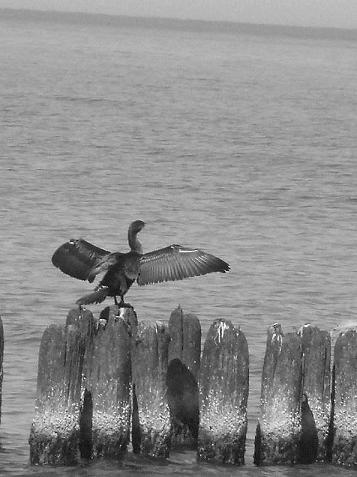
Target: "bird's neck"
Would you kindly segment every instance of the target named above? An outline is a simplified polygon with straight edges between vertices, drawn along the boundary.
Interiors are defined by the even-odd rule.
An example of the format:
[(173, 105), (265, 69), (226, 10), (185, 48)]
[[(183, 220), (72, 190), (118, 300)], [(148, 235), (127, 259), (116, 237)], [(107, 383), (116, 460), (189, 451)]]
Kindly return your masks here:
[(128, 236), (128, 240), (131, 251), (134, 251), (141, 254), (143, 253), (143, 249), (141, 244), (137, 237), (137, 234), (134, 234), (129, 231)]

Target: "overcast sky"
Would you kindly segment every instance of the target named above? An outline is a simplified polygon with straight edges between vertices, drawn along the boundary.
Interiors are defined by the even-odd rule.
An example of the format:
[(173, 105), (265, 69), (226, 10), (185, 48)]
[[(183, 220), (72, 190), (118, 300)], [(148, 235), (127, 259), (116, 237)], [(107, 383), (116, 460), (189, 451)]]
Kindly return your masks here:
[(211, 20), (225, 20), (243, 22), (293, 25), (337, 27), (348, 28), (357, 28), (357, 0), (0, 0), (0, 8), (33, 8), (45, 10), (56, 10), (79, 11), (140, 16), (154, 16)]

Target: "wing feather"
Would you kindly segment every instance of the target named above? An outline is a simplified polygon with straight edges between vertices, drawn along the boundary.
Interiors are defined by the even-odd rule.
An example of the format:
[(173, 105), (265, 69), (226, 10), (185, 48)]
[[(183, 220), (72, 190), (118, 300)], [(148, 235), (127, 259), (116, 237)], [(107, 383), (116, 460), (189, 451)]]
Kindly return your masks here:
[(58, 268), (64, 273), (78, 279), (93, 281), (93, 279), (90, 275), (91, 270), (107, 256), (111, 253), (82, 239), (71, 239), (71, 240), (61, 245), (55, 252), (52, 257), (52, 262), (54, 266)]
[(229, 264), (218, 258), (199, 249), (191, 249), (183, 247), (179, 245), (170, 245), (170, 246), (147, 253), (142, 256), (140, 260), (140, 267), (138, 279), (138, 284), (143, 285), (173, 280), (179, 280), (190, 277), (202, 275), (213, 272), (220, 272), (225, 273), (230, 269)]
[[(172, 261), (172, 280), (176, 280), (181, 278), (180, 277), (183, 275), (183, 271), (181, 266), (177, 259), (177, 257), (174, 257)], [(169, 268), (171, 268), (169, 264), (168, 263)]]

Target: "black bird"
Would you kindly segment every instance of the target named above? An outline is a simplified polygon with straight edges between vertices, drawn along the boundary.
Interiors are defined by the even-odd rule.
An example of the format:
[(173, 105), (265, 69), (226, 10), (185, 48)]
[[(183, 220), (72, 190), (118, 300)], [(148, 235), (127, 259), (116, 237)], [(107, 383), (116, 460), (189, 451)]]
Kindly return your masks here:
[[(78, 299), (76, 303), (80, 305), (95, 303), (101, 303), (107, 296), (114, 297), (115, 304), (121, 307), (128, 306), (124, 302), (124, 296), (136, 279), (139, 286), (160, 282), (178, 280), (190, 277), (202, 275), (213, 272), (220, 272), (224, 273), (230, 269), (229, 265), (220, 259), (199, 249), (190, 249), (174, 244), (167, 247), (143, 254), (142, 246), (138, 239), (137, 235), (145, 225), (143, 221), (137, 220), (129, 225), (128, 238), (130, 249), (129, 253), (110, 252), (100, 248), (82, 239), (72, 239), (59, 247), (53, 255), (52, 264), (68, 275), (83, 280), (88, 280), (91, 284), (97, 275), (105, 272), (105, 275), (93, 292)], [(120, 304), (116, 299), (120, 295)]]

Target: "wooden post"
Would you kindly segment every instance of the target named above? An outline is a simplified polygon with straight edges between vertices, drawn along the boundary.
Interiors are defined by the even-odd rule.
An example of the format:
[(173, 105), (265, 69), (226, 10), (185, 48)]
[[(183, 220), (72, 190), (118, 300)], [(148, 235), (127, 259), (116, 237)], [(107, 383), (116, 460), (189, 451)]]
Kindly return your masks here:
[(244, 334), (239, 330), (235, 329), (231, 322), (221, 319), (216, 319), (210, 328), (205, 343), (201, 362), (200, 381), (201, 400), (200, 411), (200, 421), (198, 441), (198, 460), (203, 461), (239, 465), (244, 463), (245, 444), (247, 425), (247, 413), (246, 409), (249, 383), (249, 364), (248, 347)]
[(262, 380), (261, 403), (261, 418), (258, 424), (256, 433), (254, 461), (258, 465), (306, 463), (312, 463), (318, 459), (324, 461), (326, 453), (326, 443), (328, 435), (330, 411), (330, 386), (329, 382), (330, 358), (330, 339), (327, 333), (308, 325), (304, 326), (298, 333), (289, 333), (284, 336), (280, 324), (275, 324), (269, 328), (268, 333)]
[(300, 404), (300, 385), (302, 376), (301, 363), (301, 339), (296, 333), (290, 333), (284, 336), (280, 324), (274, 324), (268, 331), (267, 341), (262, 380), (261, 403), (261, 419), (258, 425), (256, 434), (254, 462), (259, 465), (264, 464), (295, 463), (297, 457), (300, 428), (299, 412)]
[(168, 354), (169, 364), (167, 374), (167, 394), (171, 417), (172, 425), (172, 436), (171, 443), (173, 447), (197, 447), (199, 417), (199, 406), (198, 377), (200, 365), (201, 343), (201, 328), (199, 320), (195, 315), (189, 314), (184, 314), (182, 309), (179, 307), (171, 313), (168, 328), (170, 339)]
[(334, 435), (332, 451), (332, 461), (333, 463), (355, 468), (357, 467), (357, 365), (357, 329), (354, 328), (340, 333), (336, 341), (334, 351), (334, 414), (333, 419)]
[(32, 464), (72, 465), (78, 463), (80, 459), (79, 447), (80, 443), (79, 422), (81, 387), (81, 379), (85, 349), (89, 337), (88, 332), (93, 326), (93, 315), (88, 311), (83, 311), (76, 309), (69, 313), (66, 326), (51, 325), (44, 332), (40, 347), (38, 370), (37, 393), (35, 416), (31, 429), (29, 441), (30, 445), (30, 460)]
[(4, 332), (2, 320), (0, 315), (0, 422), (1, 424), (1, 419), (2, 399), (2, 392), (3, 372), (3, 363), (4, 343)]
[(171, 427), (170, 414), (166, 394), (166, 376), (168, 360), (168, 349), (169, 337), (165, 326), (160, 323), (140, 322), (137, 328), (133, 343), (132, 356), (133, 402), (133, 417), (132, 444), (134, 452), (154, 457), (169, 457)]
[(184, 314), (184, 313), (180, 306), (172, 312), (169, 320), (168, 331), (171, 339), (169, 345), (169, 362), (177, 357), (188, 369), (197, 380), (198, 378), (200, 367), (201, 345), (201, 327), (198, 318), (192, 314)]
[(131, 326), (137, 322), (136, 315), (132, 308), (120, 309), (125, 312), (118, 317), (118, 310), (116, 306), (106, 308), (102, 311), (98, 330), (87, 349), (84, 366), (84, 379), (82, 385), (84, 389), (84, 400), (82, 406), (82, 428), (89, 428), (85, 433), (87, 437), (87, 445), (83, 446), (82, 453), (96, 458), (100, 457), (121, 458), (126, 451), (130, 436), (131, 407), (130, 400), (131, 368), (130, 348), (131, 344), (130, 338)]
[(301, 432), (299, 448), (298, 462), (307, 464), (317, 461), (326, 462), (327, 458), (330, 420), (331, 402), (331, 380), (330, 376), (331, 360), (331, 341), (330, 334), (310, 325), (306, 325), (301, 328), (300, 333), (302, 344), (302, 353), (301, 416)]

